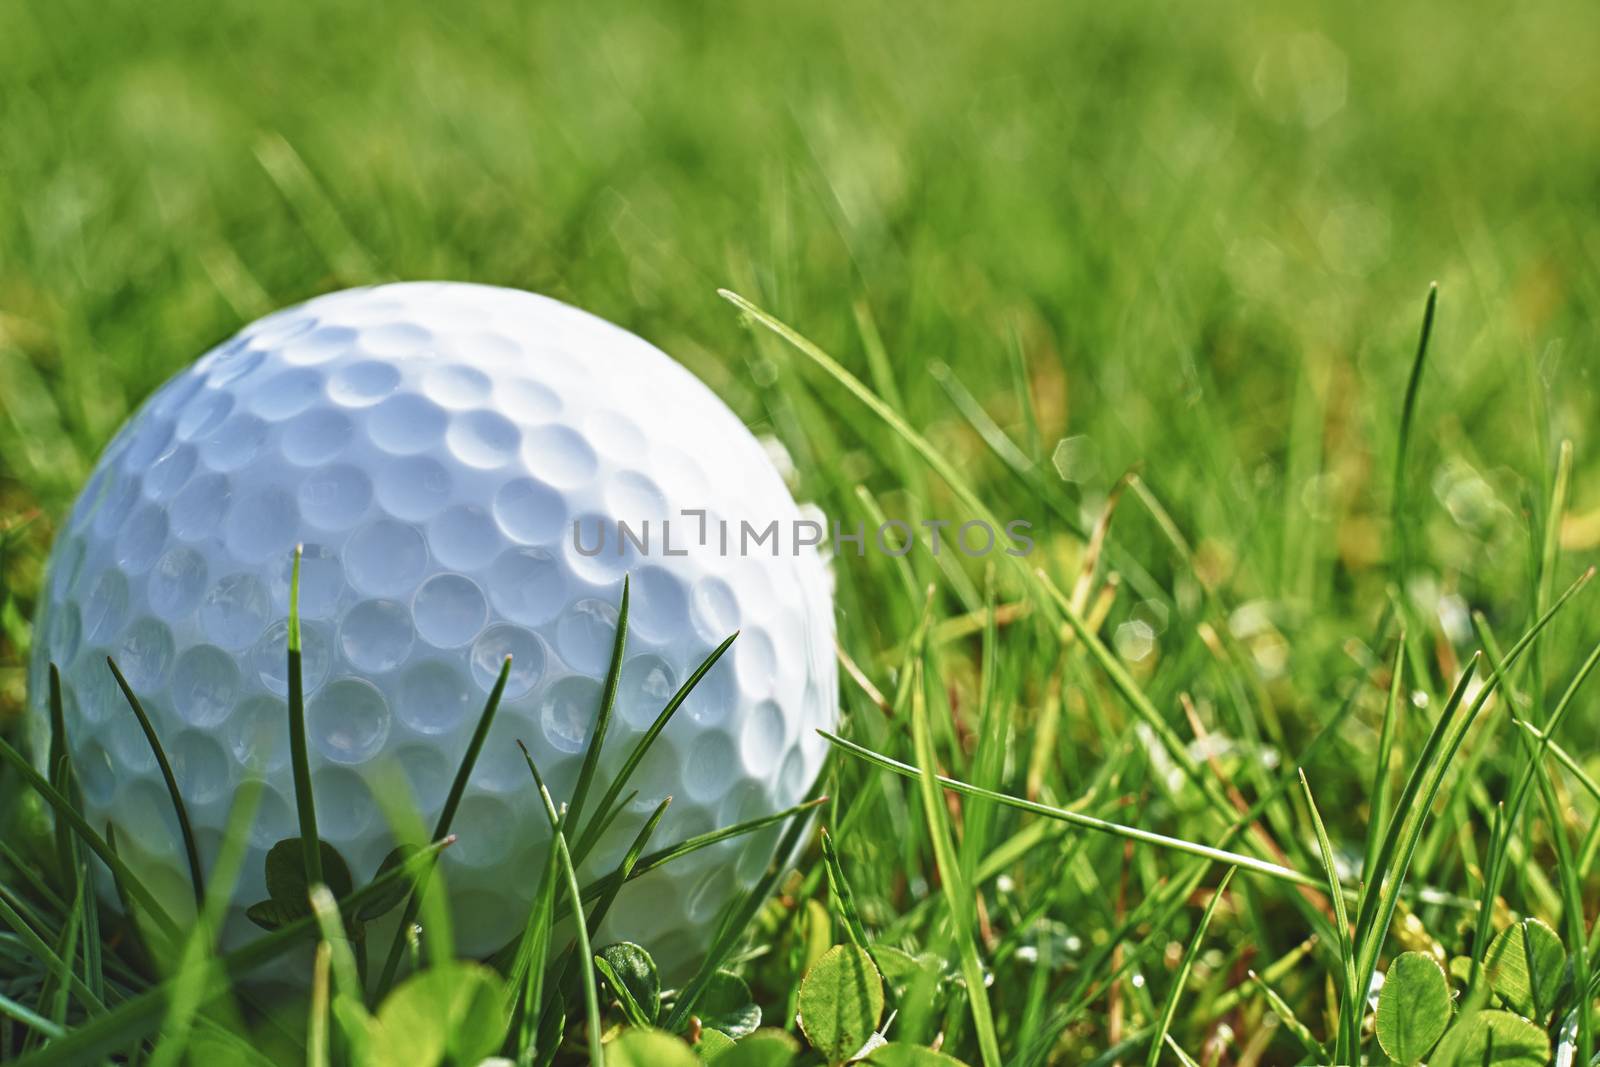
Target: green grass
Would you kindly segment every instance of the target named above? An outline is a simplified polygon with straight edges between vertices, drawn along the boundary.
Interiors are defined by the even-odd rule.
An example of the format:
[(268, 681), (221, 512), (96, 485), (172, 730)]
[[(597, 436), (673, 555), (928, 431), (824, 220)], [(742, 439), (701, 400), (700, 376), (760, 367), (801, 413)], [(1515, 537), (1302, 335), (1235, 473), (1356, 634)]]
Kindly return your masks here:
[[(885, 1038), (978, 1064), (1291, 1063), (1313, 1055), (1384, 1062), (1364, 981), (1410, 950), (1445, 966), (1459, 1019), (1431, 1063), (1535, 1043), (1516, 1018), (1532, 1002), (1536, 1038), (1594, 1045), (1600, 804), (1591, 689), (1600, 599), (1576, 583), (1600, 548), (1595, 369), (1600, 363), (1598, 8), (1582, 3), (1110, 5), (660, 4), (106, 5), (63, 2), (0, 5), (0, 717), (8, 744), (0, 787), (0, 1053), (169, 1061), (181, 1054), (333, 1061), (416, 1037), (412, 1015), (441, 1020), (464, 1057), (501, 1021), (518, 1049), (582, 1060), (591, 1042), (626, 1017), (571, 944), (574, 886), (558, 856), (516, 957), (364, 1004), (327, 895), (244, 957), (218, 962), (126, 874), (110, 834), (46, 814), (72, 803), (70, 768), (30, 769), (20, 729), (29, 623), (53, 529), (119, 421), (164, 378), (254, 316), (328, 289), (391, 278), (447, 277), (534, 288), (641, 332), (681, 360), (797, 460), (798, 492), (846, 526), (887, 517), (1029, 519), (1038, 547), (1029, 558), (837, 557), (843, 722), (818, 805), (782, 823), (805, 844), (770, 900), (742, 902), (713, 940), (770, 1027), (796, 1038), (799, 980), (834, 944), (860, 944), (886, 979)], [(250, 960), (318, 931), (328, 939), (309, 1049), (251, 1005), (210, 996)], [(1551, 1004), (1525, 998), (1489, 945), (1528, 918), (1548, 925), (1575, 976)], [(710, 968), (654, 1015), (658, 1026), (741, 1020), (740, 986)], [(558, 842), (579, 860), (626, 786), (597, 779)], [(154, 929), (142, 945), (83, 878), (104, 861)], [(639, 1031), (606, 1046), (620, 1063), (670, 1055)], [(400, 894), (431, 852), (352, 897)], [(634, 874), (682, 852), (642, 839), (630, 855)], [(575, 892), (592, 917), (620, 873)], [(179, 983), (152, 992), (152, 970), (184, 961)]]

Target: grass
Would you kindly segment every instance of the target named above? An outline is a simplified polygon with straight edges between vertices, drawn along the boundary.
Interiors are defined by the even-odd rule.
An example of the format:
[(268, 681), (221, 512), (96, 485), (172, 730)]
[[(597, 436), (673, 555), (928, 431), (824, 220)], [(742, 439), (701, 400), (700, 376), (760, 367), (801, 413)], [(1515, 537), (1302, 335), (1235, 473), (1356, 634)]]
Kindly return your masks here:
[[(660, 1006), (655, 1025), (689, 1032), (739, 1020), (738, 989), (795, 1040), (798, 983), (832, 944), (858, 943), (887, 981), (883, 1037), (980, 1064), (1381, 1062), (1367, 980), (1409, 950), (1445, 966), (1460, 1023), (1434, 1056), (1466, 1063), (1534, 1039), (1502, 1018), (1520, 1000), (1489, 944), (1523, 920), (1540, 919), (1560, 939), (1571, 979), (1530, 1028), (1549, 1047), (1593, 1048), (1600, 803), (1592, 689), (1600, 599), (1580, 583), (1600, 546), (1594, 370), (1600, 351), (1600, 230), (1593, 218), (1600, 12), (1578, 3), (1423, 5), (956, 5), (918, 10), (880, 3), (481, 5), (460, 13), (408, 2), (329, 9), (64, 2), (0, 7), (0, 799), (0, 1051), (67, 1063), (200, 1057), (337, 1061), (409, 1036), (407, 1011), (470, 1037), (499, 1020), (532, 1063), (644, 1047), (570, 935), (575, 907), (593, 919), (626, 874), (571, 884), (627, 783), (588, 779), (513, 957), (381, 1004), (363, 1002), (338, 916), (406, 889), (442, 841), (332, 906), (327, 894), (239, 958), (216, 959), (124, 867), (108, 829), (73, 820), (71, 767), (31, 765), (22, 722), (29, 625), (52, 532), (119, 421), (165, 377), (247, 320), (320, 291), (389, 278), (450, 277), (532, 288), (586, 307), (650, 338), (689, 366), (795, 460), (798, 493), (838, 521), (1027, 519), (1037, 547), (1027, 558), (839, 553), (836, 560), (843, 719), (818, 802), (781, 820), (799, 855), (715, 932), (715, 964)], [(251, 1004), (213, 996), (245, 967), (297, 938), (325, 943), (315, 1019), (291, 1036)], [(140, 940), (87, 883), (103, 865), (149, 928)], [(634, 876), (686, 851), (645, 834), (626, 865)]]

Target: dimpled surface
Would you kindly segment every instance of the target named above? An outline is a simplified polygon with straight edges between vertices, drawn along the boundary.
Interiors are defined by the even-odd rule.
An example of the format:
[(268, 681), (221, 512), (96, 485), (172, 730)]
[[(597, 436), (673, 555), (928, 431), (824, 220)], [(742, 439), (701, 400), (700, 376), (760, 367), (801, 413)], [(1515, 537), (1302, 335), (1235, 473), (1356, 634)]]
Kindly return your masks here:
[[(304, 544), (302, 591), (307, 734), (320, 830), (365, 881), (392, 845), (375, 791), (403, 777), (426, 824), (434, 821), (504, 656), (514, 657), (504, 701), (452, 827), (460, 838), (443, 863), (460, 950), (488, 954), (520, 932), (542, 868), (549, 834), (515, 741), (527, 742), (559, 803), (571, 793), (596, 716), (625, 573), (633, 580), (630, 631), (602, 784), (687, 675), (735, 628), (742, 634), (665, 730), (629, 785), (639, 793), (586, 864), (587, 878), (612, 869), (653, 806), (673, 796), (653, 847), (797, 803), (817, 777), (825, 745), (813, 732), (838, 716), (830, 593), (822, 564), (811, 548), (737, 551), (738, 520), (789, 527), (798, 509), (758, 442), (712, 392), (657, 348), (600, 319), (536, 294), (464, 284), (408, 283), (334, 293), (267, 317), (207, 354), (156, 393), (110, 443), (54, 546), (33, 666), (35, 750), (43, 752), (45, 665), (61, 666), (69, 739), (91, 824), (114, 823), (124, 855), (178, 911), (189, 892), (175, 821), (152, 755), (104, 664), (113, 655), (148, 708), (171, 759), (207, 864), (214, 861), (236, 789), (250, 776), (266, 783), (227, 934), (233, 943), (252, 934), (242, 908), (265, 895), (262, 858), (273, 842), (297, 833), (287, 747), (285, 647), (291, 549)], [(695, 959), (722, 904), (765, 869), (777, 841), (777, 830), (724, 842), (645, 876), (622, 892), (601, 936), (647, 944), (670, 969)], [(615, 537), (617, 520), (654, 527), (648, 550)], [(728, 553), (719, 549), (718, 519), (736, 532)], [(709, 536), (698, 545), (699, 521), (679, 509), (705, 510)], [(662, 551), (660, 522), (673, 520), (672, 552)]]

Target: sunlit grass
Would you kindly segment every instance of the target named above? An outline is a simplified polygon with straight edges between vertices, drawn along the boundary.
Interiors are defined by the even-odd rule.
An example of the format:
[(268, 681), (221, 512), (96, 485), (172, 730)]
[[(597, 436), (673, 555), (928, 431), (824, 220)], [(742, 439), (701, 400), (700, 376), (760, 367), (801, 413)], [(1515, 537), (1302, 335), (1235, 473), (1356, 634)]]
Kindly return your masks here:
[[(627, 1017), (578, 945), (625, 882), (742, 832), (783, 836), (780, 865), (703, 937), (712, 957), (681, 989), (666, 989), (653, 1025), (685, 1035), (741, 1024), (744, 987), (763, 1024), (797, 1037), (798, 984), (831, 944), (859, 944), (886, 980), (883, 1037), (978, 1063), (1284, 1063), (1321, 1056), (1381, 1061), (1370, 984), (1407, 950), (1443, 965), (1461, 1025), (1432, 1058), (1471, 1062), (1528, 1038), (1511, 1014), (1582, 1063), (1593, 1040), (1600, 806), (1590, 686), (1600, 602), (1580, 583), (1600, 545), (1594, 409), (1600, 281), (1592, 147), (1600, 141), (1593, 5), (1325, 5), (904, 7), (874, 2), (693, 7), (491, 4), (447, 17), (426, 6), (94, 5), (66, 2), (0, 7), (0, 800), (0, 1050), (70, 1065), (144, 1052), (340, 1062), (405, 1039), (406, 1010), (473, 1038), (501, 1026), (496, 1052), (581, 1061)], [(330, 891), (305, 777), (298, 910), (244, 951), (224, 956), (118, 854), (125, 842), (79, 815), (60, 688), (42, 677), (54, 735), (41, 755), (23, 741), (24, 665), (47, 546), (99, 448), (158, 382), (245, 321), (316, 292), (393, 277), (454, 277), (538, 289), (596, 311), (666, 347), (794, 458), (797, 494), (848, 528), (886, 518), (1029, 520), (1038, 547), (1027, 557), (836, 555), (842, 718), (816, 798), (768, 821), (662, 842), (647, 819), (619, 867), (574, 886), (575, 875), (631, 792), (628, 778), (721, 646), (630, 749), (600, 735), (574, 795), (549, 797), (560, 821), (520, 937), (485, 968), (452, 970), (420, 948), (451, 823), (413, 827), (416, 845), (366, 887)], [(289, 1035), (258, 1003), (222, 1010), (239, 975), (313, 944), (327, 945), (307, 1034)], [(1489, 946), (1542, 923), (1560, 942), (1567, 982), (1551, 1004), (1522, 996)], [(385, 906), (400, 923), (363, 946), (348, 925)], [(202, 914), (230, 875), (193, 870)], [(457, 982), (459, 1001), (405, 976), (418, 968)], [(167, 762), (131, 688), (126, 712)], [(175, 848), (195, 858), (180, 805)]]

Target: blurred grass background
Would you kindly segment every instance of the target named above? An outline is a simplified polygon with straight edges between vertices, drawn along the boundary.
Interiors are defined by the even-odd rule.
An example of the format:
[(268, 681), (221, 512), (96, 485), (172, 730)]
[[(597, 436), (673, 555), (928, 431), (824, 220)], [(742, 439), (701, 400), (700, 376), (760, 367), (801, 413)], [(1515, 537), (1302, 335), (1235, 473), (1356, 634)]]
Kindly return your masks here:
[[(322, 290), (386, 278), (451, 277), (523, 286), (568, 299), (646, 335), (688, 363), (758, 424), (773, 381), (714, 287), (740, 288), (859, 366), (853, 299), (868, 300), (918, 424), (950, 418), (949, 403), (924, 370), (941, 359), (1010, 426), (1007, 346), (1023, 348), (1048, 439), (1077, 438), (1058, 463), (1091, 500), (1136, 461), (1245, 592), (1336, 612), (1381, 551), (1375, 516), (1422, 291), (1436, 277), (1446, 294), (1420, 444), (1433, 558), (1476, 598), (1514, 596), (1518, 568), (1483, 566), (1518, 546), (1517, 512), (1558, 436), (1578, 445), (1577, 511), (1600, 500), (1587, 484), (1600, 265), (1600, 201), (1600, 9), (1581, 3), (1344, 5), (952, 5), (918, 9), (875, 3), (476, 5), (468, 12), (406, 2), (264, 9), (250, 3), (103, 5), (68, 1), (0, 9), (0, 494), (7, 514), (59, 514), (99, 446), (151, 387), (246, 320)], [(846, 453), (826, 458), (848, 481), (870, 473), (871, 457)], [(25, 602), (32, 579), (8, 570)]]
[[(1077, 542), (985, 449), (935, 378), (942, 363), (1023, 446), (1068, 508), (1092, 520), (1118, 476), (1137, 463), (1226, 597), (1289, 736), (1302, 739), (1328, 715), (1347, 639), (1372, 632), (1385, 601), (1390, 481), (1401, 401), (1428, 282), (1440, 281), (1441, 309), (1412, 447), (1407, 514), (1421, 562), (1408, 581), (1446, 646), (1469, 647), (1468, 609), (1511, 632), (1530, 612), (1535, 543), (1558, 441), (1572, 439), (1577, 456), (1564, 571), (1576, 574), (1600, 543), (1600, 493), (1595, 471), (1600, 299), (1600, 6), (1580, 2), (1334, 4), (922, 5), (852, 2), (512, 4), (99, 4), (65, 0), (0, 6), (0, 500), (4, 710), (21, 708), (22, 644), (48, 536), (103, 441), (157, 383), (253, 317), (316, 292), (390, 278), (460, 278), (536, 289), (590, 309), (658, 343), (710, 382), (758, 431), (779, 435), (799, 461), (802, 492), (848, 524), (863, 516), (857, 482), (904, 515), (890, 437), (833, 384), (743, 327), (716, 287), (748, 294), (868, 377), (858, 304), (880, 330), (907, 415), (966, 470), (999, 514), (1033, 519), (1048, 551), (1071, 555)], [(840, 565), (847, 644), (890, 648), (905, 638), (917, 610), (882, 559)], [(1127, 599), (1110, 621), (1119, 648), (1164, 695), (1191, 684), (1184, 662), (1162, 677), (1164, 618)], [(1354, 747), (1337, 751), (1318, 779), (1330, 819), (1353, 827), (1366, 774)], [(1118, 539), (1166, 585), (1183, 586), (1164, 541), (1143, 511), (1125, 507)], [(1549, 645), (1552, 662), (1572, 662), (1599, 609), (1591, 596), (1560, 619)], [(1011, 369), (1021, 353), (1034, 413), (1019, 402)]]
[[(0, 481), (11, 513), (37, 504), (56, 515), (102, 441), (152, 386), (249, 318), (319, 291), (389, 277), (454, 277), (524, 286), (568, 299), (643, 333), (695, 367), (752, 419), (761, 419), (763, 379), (715, 285), (745, 290), (852, 362), (860, 348), (850, 302), (869, 300), (915, 417), (925, 424), (949, 413), (924, 367), (942, 359), (983, 399), (1003, 403), (1007, 345), (1023, 345), (1050, 436), (1090, 438), (1076, 478), (1093, 493), (1137, 460), (1266, 592), (1329, 593), (1328, 562), (1368, 563), (1378, 540), (1346, 506), (1383, 470), (1423, 288), (1437, 277), (1446, 299), (1427, 398), (1426, 460), (1454, 453), (1504, 497), (1538, 474), (1550, 436), (1572, 436), (1585, 466), (1599, 273), (1600, 219), (1579, 207), (1600, 196), (1600, 9), (1579, 3), (1395, 5), (955, 5), (917, 10), (879, 3), (476, 5), (468, 12), (410, 3), (262, 9), (257, 5), (67, 3), (7, 5), (0, 13), (0, 379), (5, 398)], [(1496, 547), (1494, 516), (1438, 535), (1460, 570)], [(1551, 435), (1528, 431), (1548, 403)]]

